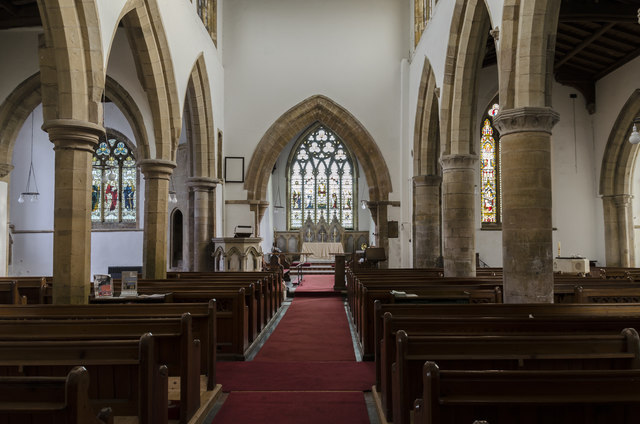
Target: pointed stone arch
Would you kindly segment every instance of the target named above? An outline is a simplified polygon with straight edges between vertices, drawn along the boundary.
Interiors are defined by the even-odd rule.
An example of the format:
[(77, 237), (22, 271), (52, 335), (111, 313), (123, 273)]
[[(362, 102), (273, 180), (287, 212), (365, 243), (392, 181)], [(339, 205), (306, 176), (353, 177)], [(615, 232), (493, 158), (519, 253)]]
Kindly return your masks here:
[(44, 32), (40, 50), (40, 61), (44, 120), (65, 119), (101, 124), (101, 96), (104, 88), (105, 76), (98, 12), (95, 0), (59, 0), (43, 1), (39, 0), (38, 4)]
[(123, 15), (121, 22), (126, 31), (132, 51), (139, 81), (145, 90), (151, 111), (153, 122), (153, 135), (154, 143), (149, 150), (151, 159), (174, 161), (181, 128), (181, 118), (178, 94), (169, 48), (156, 0), (137, 0), (127, 4), (128, 12)]
[(191, 176), (213, 178), (216, 172), (215, 155), (215, 137), (210, 84), (203, 54), (200, 54), (193, 66), (187, 88), (185, 103), (185, 108), (188, 108), (190, 120), (189, 124), (190, 134), (189, 140), (192, 160), (190, 172)]
[(456, 0), (449, 38), (449, 45), (445, 67), (440, 111), (442, 154), (447, 155), (461, 155), (474, 153), (473, 135), (475, 135), (474, 116), (477, 94), (476, 79), (484, 54), (486, 35), (485, 30), (490, 27), (489, 13), (483, 0)]
[(443, 260), (445, 276), (470, 277), (476, 274), (475, 243), (475, 210), (476, 206), (474, 189), (477, 158), (475, 151), (476, 128), (474, 119), (477, 101), (477, 77), (485, 51), (487, 32), (490, 27), (490, 18), (484, 0), (456, 0), (450, 29), (449, 40), (442, 91), (440, 118), (442, 182)]
[(13, 169), (12, 163), (13, 150), (17, 136), (25, 121), (35, 108), (42, 102), (41, 89), (40, 73), (38, 72), (25, 80), (15, 88), (0, 106), (0, 128), (4, 128), (0, 133), (0, 164), (5, 164), (7, 174)]
[(167, 252), (168, 246), (166, 229), (169, 223), (168, 210), (169, 181), (175, 167), (175, 161), (179, 137), (182, 127), (178, 93), (170, 52), (160, 12), (156, 0), (137, 0), (126, 4), (127, 8), (132, 7), (120, 20), (125, 29), (133, 55), (138, 78), (147, 95), (153, 123), (153, 144), (149, 144), (149, 158), (139, 162), (145, 181), (145, 210), (143, 246), (143, 273), (146, 278), (165, 278), (167, 268)]
[(633, 220), (633, 212), (631, 206), (633, 168), (638, 154), (638, 146), (630, 144), (628, 140), (633, 123), (640, 114), (640, 89), (636, 89), (629, 97), (618, 116), (613, 126), (604, 151), (600, 177), (600, 193), (603, 203), (605, 230), (605, 242), (606, 262), (607, 266), (613, 266), (630, 267), (635, 266), (635, 254)]
[(384, 158), (374, 139), (362, 124), (348, 111), (341, 106), (325, 96), (315, 95), (303, 101), (287, 111), (276, 120), (266, 132), (256, 147), (249, 163), (244, 187), (248, 192), (248, 201), (266, 202), (269, 177), (277, 158), (285, 147), (295, 136), (319, 121), (333, 130), (355, 155), (362, 165), (369, 187), (370, 202), (383, 202), (388, 201), (389, 194), (392, 190), (391, 178)]
[[(17, 136), (25, 121), (36, 107), (42, 102), (40, 73), (38, 72), (26, 79), (16, 87), (0, 106), (0, 128), (4, 128), (0, 135), (0, 163), (10, 164)], [(109, 98), (124, 114), (135, 136), (137, 149), (137, 159), (149, 158), (147, 133), (141, 113), (136, 103), (126, 90), (112, 78), (106, 77), (106, 85)]]
[(414, 131), (414, 146), (413, 150), (414, 160), (414, 166), (413, 175), (439, 175), (440, 138), (439, 129), (440, 129), (438, 96), (439, 90), (436, 85), (436, 81), (434, 73), (428, 58), (425, 57), (424, 62), (421, 80), (419, 87), (418, 98)]
[(216, 172), (215, 153), (215, 136), (211, 95), (211, 90), (203, 54), (201, 54), (194, 63), (188, 84), (184, 105), (185, 113), (185, 127), (189, 152), (188, 157), (187, 183), (189, 187), (188, 227), (187, 248), (189, 260), (189, 268), (194, 271), (206, 271), (211, 270), (211, 261), (209, 248), (211, 237), (216, 226), (215, 219), (216, 192), (215, 190), (218, 180), (214, 178)]
[(441, 266), (441, 216), (440, 193), (442, 180), (439, 163), (440, 150), (439, 127), (439, 108), (435, 76), (429, 60), (425, 57), (418, 95), (414, 132), (413, 209), (413, 266), (420, 268)]

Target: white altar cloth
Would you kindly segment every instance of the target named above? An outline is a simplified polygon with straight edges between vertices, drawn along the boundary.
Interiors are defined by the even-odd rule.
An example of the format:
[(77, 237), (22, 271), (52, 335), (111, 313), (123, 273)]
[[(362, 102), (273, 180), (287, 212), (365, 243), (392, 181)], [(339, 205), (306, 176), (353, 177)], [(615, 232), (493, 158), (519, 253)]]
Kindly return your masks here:
[(330, 254), (340, 253), (344, 253), (343, 247), (341, 243), (337, 242), (305, 242), (302, 246), (302, 254), (306, 256), (306, 260), (332, 260), (335, 258)]

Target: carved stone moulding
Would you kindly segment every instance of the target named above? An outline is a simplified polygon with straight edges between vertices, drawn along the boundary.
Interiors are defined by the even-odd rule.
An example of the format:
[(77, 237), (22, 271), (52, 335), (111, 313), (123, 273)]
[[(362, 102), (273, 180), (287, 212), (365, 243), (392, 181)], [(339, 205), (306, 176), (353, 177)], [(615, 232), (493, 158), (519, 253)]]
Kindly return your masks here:
[(494, 119), (494, 126), (499, 130), (501, 137), (513, 133), (532, 132), (542, 132), (551, 134), (553, 126), (559, 121), (560, 115), (555, 111), (548, 107), (522, 107), (513, 109), (501, 110)]

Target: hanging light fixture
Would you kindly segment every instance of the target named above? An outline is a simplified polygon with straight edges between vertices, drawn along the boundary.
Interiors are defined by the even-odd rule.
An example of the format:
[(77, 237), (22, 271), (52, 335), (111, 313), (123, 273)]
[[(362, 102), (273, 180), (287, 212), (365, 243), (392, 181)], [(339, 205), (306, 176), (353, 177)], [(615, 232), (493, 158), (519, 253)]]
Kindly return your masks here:
[(634, 123), (632, 132), (629, 138), (629, 142), (632, 144), (639, 144), (640, 142), (640, 134), (638, 131), (636, 124)]
[(178, 201), (176, 193), (174, 186), (173, 180), (173, 176), (171, 176), (170, 179), (169, 201), (169, 203), (174, 204), (176, 204)]
[[(30, 164), (27, 182), (25, 191), (21, 193), (18, 199), (18, 203), (24, 203), (27, 199), (31, 202), (37, 202), (39, 195), (33, 162), (33, 154), (34, 132), (34, 112), (31, 115), (31, 153)], [(31, 183), (33, 177), (33, 189)]]

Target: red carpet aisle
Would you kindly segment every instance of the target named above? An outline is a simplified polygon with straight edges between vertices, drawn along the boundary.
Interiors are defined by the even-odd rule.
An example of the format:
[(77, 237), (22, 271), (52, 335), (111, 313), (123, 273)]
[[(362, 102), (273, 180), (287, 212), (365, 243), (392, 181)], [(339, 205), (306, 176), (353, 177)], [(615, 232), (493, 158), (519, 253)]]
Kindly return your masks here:
[(307, 275), (304, 276), (301, 284), (295, 289), (296, 293), (302, 293), (311, 292), (315, 293), (320, 292), (332, 292), (334, 284), (334, 275)]
[(273, 333), (257, 355), (255, 361), (289, 362), (320, 361), (356, 361), (342, 297), (296, 297)]
[[(217, 377), (225, 392), (231, 392), (213, 420), (211, 424), (321, 424), (368, 424), (369, 420), (363, 392), (370, 389), (375, 379), (374, 363), (356, 362), (343, 299), (333, 294), (333, 276), (306, 276), (303, 285), (313, 288), (316, 296), (295, 298), (276, 328), (252, 362), (222, 362), (217, 364)], [(327, 296), (318, 296), (318, 290), (324, 285)]]

